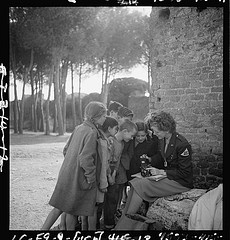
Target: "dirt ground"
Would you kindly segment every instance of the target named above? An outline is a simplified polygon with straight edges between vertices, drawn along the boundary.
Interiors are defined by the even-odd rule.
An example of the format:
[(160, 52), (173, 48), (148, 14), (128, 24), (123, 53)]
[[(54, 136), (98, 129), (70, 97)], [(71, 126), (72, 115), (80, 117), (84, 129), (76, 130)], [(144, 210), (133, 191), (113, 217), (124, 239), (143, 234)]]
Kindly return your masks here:
[(44, 133), (39, 133), (26, 132), (22, 135), (10, 133), (10, 230), (39, 230), (41, 227), (51, 208), (48, 203), (56, 183), (57, 178), (63, 159), (62, 150), (70, 135), (69, 132), (63, 136), (59, 136), (56, 134), (52, 134), (49, 136), (45, 136)]

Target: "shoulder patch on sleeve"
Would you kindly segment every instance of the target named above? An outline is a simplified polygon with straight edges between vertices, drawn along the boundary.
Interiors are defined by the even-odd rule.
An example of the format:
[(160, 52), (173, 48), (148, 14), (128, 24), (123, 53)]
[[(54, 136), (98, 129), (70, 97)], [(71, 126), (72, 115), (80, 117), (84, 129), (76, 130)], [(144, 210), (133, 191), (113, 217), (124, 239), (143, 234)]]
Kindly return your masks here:
[(181, 156), (189, 156), (189, 152), (187, 148), (186, 148), (182, 154), (181, 152)]

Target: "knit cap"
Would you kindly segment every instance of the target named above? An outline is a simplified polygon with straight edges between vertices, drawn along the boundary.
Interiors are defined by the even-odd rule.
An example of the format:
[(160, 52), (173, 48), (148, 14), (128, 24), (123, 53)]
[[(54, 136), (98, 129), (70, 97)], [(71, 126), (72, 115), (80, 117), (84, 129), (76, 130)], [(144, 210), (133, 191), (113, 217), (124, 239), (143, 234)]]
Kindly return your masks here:
[(132, 118), (134, 114), (132, 110), (128, 109), (129, 108), (122, 106), (124, 107), (120, 107), (118, 111), (118, 115), (121, 117), (127, 117), (132, 116)]

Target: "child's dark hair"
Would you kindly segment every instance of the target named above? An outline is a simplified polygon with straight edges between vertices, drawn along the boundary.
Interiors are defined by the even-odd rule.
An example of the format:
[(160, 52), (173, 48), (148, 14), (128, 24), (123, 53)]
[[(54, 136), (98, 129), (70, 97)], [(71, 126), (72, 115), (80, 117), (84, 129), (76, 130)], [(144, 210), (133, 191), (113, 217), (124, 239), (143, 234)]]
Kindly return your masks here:
[(129, 132), (134, 131), (132, 130), (136, 130), (137, 132), (138, 128), (137, 130), (137, 125), (133, 122), (128, 119), (124, 119), (120, 124), (119, 130), (121, 131), (125, 129)]
[(148, 133), (148, 129), (149, 131), (147, 124), (144, 122), (140, 122), (142, 121), (138, 122), (135, 122), (135, 123), (137, 126), (137, 131), (145, 131), (143, 132)]
[(108, 131), (109, 126), (111, 128), (112, 128), (116, 126), (118, 126), (118, 122), (115, 118), (107, 116), (106, 115), (106, 119), (103, 124), (101, 128), (103, 131), (104, 132)]
[(121, 108), (123, 105), (121, 103), (114, 101), (110, 101), (108, 108), (108, 111), (111, 112), (111, 111), (118, 112), (119, 108)]

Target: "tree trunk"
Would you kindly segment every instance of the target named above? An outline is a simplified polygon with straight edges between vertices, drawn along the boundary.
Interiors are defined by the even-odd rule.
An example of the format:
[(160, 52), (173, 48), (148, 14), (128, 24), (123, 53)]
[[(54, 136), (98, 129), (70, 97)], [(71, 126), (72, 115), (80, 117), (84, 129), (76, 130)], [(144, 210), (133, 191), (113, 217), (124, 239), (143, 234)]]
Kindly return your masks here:
[(18, 117), (19, 119), (18, 112), (18, 102), (17, 91), (16, 76), (16, 72), (17, 71), (13, 70), (14, 82), (14, 95), (15, 99), (14, 100), (14, 133), (18, 133)]
[(26, 66), (23, 74), (23, 86), (22, 97), (20, 106), (19, 119), (19, 133), (22, 134), (23, 134), (24, 115), (24, 98), (25, 90), (25, 86), (28, 80), (28, 74), (31, 70), (33, 65), (33, 61), (34, 53), (32, 48), (31, 50), (31, 54), (29, 67), (27, 69)]
[(43, 96), (42, 92), (43, 86), (43, 79), (42, 72), (40, 72), (39, 79), (39, 110), (38, 115), (39, 113), (38, 117), (39, 121), (39, 131), (44, 132), (44, 119), (43, 104)]
[(148, 91), (150, 94), (151, 90), (151, 84), (152, 86), (151, 81), (151, 65), (150, 56), (148, 59)]
[(50, 102), (51, 88), (53, 80), (53, 76), (54, 66), (52, 65), (49, 77), (49, 86), (48, 95), (45, 105), (45, 127), (46, 125), (45, 130), (45, 135), (50, 135), (49, 116), (50, 118), (49, 113), (49, 104)]
[(82, 122), (82, 108), (81, 93), (81, 84), (82, 70), (82, 63), (80, 63), (79, 68), (79, 93), (78, 97), (79, 107), (79, 118), (81, 124)]
[(31, 82), (31, 86), (32, 102), (32, 110), (31, 114), (32, 122), (31, 120), (32, 130), (35, 132), (37, 132), (37, 125), (36, 110), (36, 103), (34, 91), (34, 79), (33, 72), (31, 69), (30, 74)]
[(108, 89), (109, 91), (108, 87), (108, 83), (109, 69), (109, 63), (107, 60), (106, 65), (106, 67), (105, 78), (103, 90), (102, 97), (102, 101), (105, 105), (106, 106), (107, 106), (108, 94)]
[(10, 42), (11, 48), (9, 49), (12, 49), (11, 54), (11, 63), (13, 75), (14, 83), (14, 106), (13, 104), (14, 112), (14, 133), (18, 133), (18, 101), (17, 92), (16, 75), (16, 69), (15, 56), (14, 49), (12, 47), (11, 40)]
[(25, 87), (27, 80), (27, 72), (25, 69), (25, 72), (23, 74), (23, 83), (22, 96), (20, 104), (19, 119), (18, 125), (19, 133), (19, 134), (23, 134), (24, 117), (24, 101)]
[(71, 78), (72, 94), (72, 111), (73, 125), (73, 129), (75, 128), (76, 124), (76, 113), (75, 104), (74, 89), (73, 77), (74, 75), (73, 63), (71, 63)]
[(57, 109), (57, 115), (58, 127), (58, 131), (59, 135), (64, 135), (63, 121), (62, 114), (60, 99), (60, 94), (59, 78), (60, 70), (59, 66), (60, 62), (60, 58), (57, 57), (55, 60), (55, 72), (54, 85), (55, 101)]
[(104, 90), (104, 61), (102, 57), (101, 63), (102, 77), (102, 83), (101, 94), (103, 94)]
[(66, 131), (66, 82), (68, 70), (68, 60), (65, 60), (62, 67), (61, 81), (62, 85), (61, 84), (62, 88), (62, 106), (63, 128), (64, 134)]
[(57, 109), (56, 104), (54, 99), (54, 115), (53, 128), (53, 133), (56, 133), (57, 129)]

